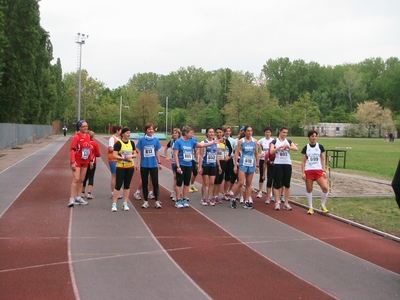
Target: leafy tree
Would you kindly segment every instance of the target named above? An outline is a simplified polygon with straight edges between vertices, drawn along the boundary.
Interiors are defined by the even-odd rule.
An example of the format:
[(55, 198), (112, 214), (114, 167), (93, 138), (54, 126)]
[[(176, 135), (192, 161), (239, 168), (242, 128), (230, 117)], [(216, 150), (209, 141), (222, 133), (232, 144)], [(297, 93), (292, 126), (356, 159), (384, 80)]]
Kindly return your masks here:
[(306, 128), (310, 124), (314, 124), (319, 123), (320, 119), (320, 111), (318, 105), (311, 99), (311, 94), (307, 92), (299, 97), (298, 101), (295, 102), (291, 107), (292, 116), (291, 121), (288, 125), (293, 129), (298, 128)]
[(139, 126), (139, 130), (143, 130), (146, 123), (150, 122), (154, 124), (154, 126), (158, 126), (158, 113), (162, 107), (159, 104), (157, 94), (149, 90), (140, 93), (139, 97), (134, 105), (134, 109), (133, 110), (132, 115), (135, 121), (135, 125)]
[(362, 101), (365, 96), (365, 88), (362, 82), (362, 74), (354, 70), (354, 68), (349, 68), (349, 70), (344, 73), (343, 78), (341, 82), (341, 86), (343, 89), (345, 94), (347, 95), (349, 102), (350, 111), (353, 111), (353, 104), (358, 102), (357, 98)]
[(362, 125), (367, 129), (367, 136), (371, 137), (373, 133), (377, 130), (385, 130), (390, 131), (394, 129), (394, 124), (391, 111), (387, 109), (383, 109), (378, 103), (377, 101), (365, 101), (367, 102), (357, 104), (357, 110), (354, 115), (354, 118)]

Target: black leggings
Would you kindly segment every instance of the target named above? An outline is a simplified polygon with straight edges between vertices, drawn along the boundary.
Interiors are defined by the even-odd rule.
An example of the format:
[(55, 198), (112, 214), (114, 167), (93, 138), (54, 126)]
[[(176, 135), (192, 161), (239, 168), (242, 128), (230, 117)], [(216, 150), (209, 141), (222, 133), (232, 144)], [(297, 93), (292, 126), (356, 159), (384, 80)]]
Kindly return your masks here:
[(267, 170), (267, 185), (266, 183), (267, 188), (271, 188), (274, 180), (274, 165), (270, 164), (266, 164)]
[(217, 174), (215, 179), (214, 184), (219, 185), (221, 184), (224, 178), (225, 173), (226, 169), (227, 162), (224, 160), (220, 160), (220, 164), (222, 172), (220, 174), (218, 168), (217, 170)]
[(94, 164), (92, 170), (89, 166), (87, 169), (86, 175), (84, 180), (83, 183), (83, 187), (86, 187), (86, 184), (88, 180), (88, 185), (94, 186), (94, 176), (96, 169), (96, 164)]
[(156, 201), (158, 200), (159, 189), (158, 176), (158, 168), (145, 168), (141, 167), (140, 170), (141, 177), (142, 181), (142, 188), (143, 194), (145, 201), (148, 201), (148, 178), (150, 174), (150, 176), (152, 181), (153, 189), (154, 196)]
[(234, 165), (233, 167), (233, 160), (232, 158), (230, 159), (226, 162), (225, 177), (224, 176), (225, 181), (230, 181), (230, 180), (232, 176), (233, 173), (234, 175), (233, 169)]
[(189, 186), (190, 184), (191, 177), (192, 171), (192, 167), (182, 166), (181, 165), (181, 169), (182, 173), (179, 173), (176, 171), (177, 186), (180, 187), (182, 186), (182, 182), (185, 186)]
[(264, 171), (264, 167), (266, 167), (266, 165), (265, 160), (261, 160), (260, 158), (259, 163), (259, 175), (260, 173), (259, 179), (259, 183), (263, 183), (264, 181), (263, 177)]
[(123, 183), (124, 185), (124, 189), (126, 190), (130, 189), (130, 184), (134, 173), (134, 169), (133, 167), (131, 168), (117, 168), (116, 171), (116, 183), (115, 188), (118, 192), (121, 188)]
[(274, 187), (275, 189), (279, 189), (283, 186), (286, 188), (290, 188), (290, 184), (292, 172), (292, 165), (284, 164), (275, 164), (274, 167)]

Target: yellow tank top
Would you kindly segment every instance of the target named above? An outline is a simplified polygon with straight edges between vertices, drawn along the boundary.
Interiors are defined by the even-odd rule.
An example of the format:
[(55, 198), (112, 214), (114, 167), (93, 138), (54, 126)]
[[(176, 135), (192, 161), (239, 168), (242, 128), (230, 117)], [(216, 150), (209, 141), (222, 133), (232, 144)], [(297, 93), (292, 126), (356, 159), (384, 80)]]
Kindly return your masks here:
[(227, 156), (229, 152), (228, 152), (229, 150), (225, 143), (219, 143), (217, 146), (217, 156), (219, 160), (224, 160), (225, 158), (225, 156)]
[[(126, 143), (121, 140), (118, 141), (121, 143), (121, 148), (119, 152), (118, 153), (122, 156), (127, 155), (131, 155), (133, 152), (133, 148), (130, 140), (128, 143)], [(134, 161), (130, 162), (131, 161), (121, 160), (117, 160), (117, 168), (130, 168), (134, 167)]]

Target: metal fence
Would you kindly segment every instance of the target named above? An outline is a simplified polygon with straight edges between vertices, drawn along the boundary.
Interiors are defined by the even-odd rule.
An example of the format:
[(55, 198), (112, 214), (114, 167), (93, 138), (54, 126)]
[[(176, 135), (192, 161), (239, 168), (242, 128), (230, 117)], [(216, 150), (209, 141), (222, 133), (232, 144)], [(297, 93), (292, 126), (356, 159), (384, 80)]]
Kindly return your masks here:
[(24, 124), (4, 123), (0, 123), (0, 150), (12, 147), (16, 147), (22, 144), (35, 142), (36, 139), (38, 139), (50, 136), (53, 134), (53, 125), (36, 125)]

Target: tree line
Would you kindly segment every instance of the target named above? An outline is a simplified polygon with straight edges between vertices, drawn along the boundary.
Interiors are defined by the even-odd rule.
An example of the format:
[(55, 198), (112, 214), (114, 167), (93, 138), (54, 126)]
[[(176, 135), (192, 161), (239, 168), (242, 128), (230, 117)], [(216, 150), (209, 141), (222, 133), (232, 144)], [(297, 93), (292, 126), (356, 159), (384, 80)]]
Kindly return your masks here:
[[(95, 131), (107, 131), (109, 124), (119, 124), (120, 115), (122, 125), (128, 125), (133, 130), (142, 130), (145, 123), (151, 121), (161, 130), (190, 125), (197, 129), (225, 124), (236, 125), (250, 124), (259, 134), (266, 125), (276, 128), (284, 125), (289, 127), (293, 134), (302, 134), (304, 126), (320, 122), (351, 123), (362, 123), (370, 128), (390, 129), (394, 123), (386, 120), (400, 120), (400, 62), (398, 58), (369, 58), (359, 63), (326, 66), (300, 59), (292, 61), (286, 57), (268, 60), (261, 68), (260, 74), (234, 71), (228, 68), (209, 71), (194, 66), (182, 67), (165, 75), (153, 73), (132, 73), (126, 84), (115, 89), (108, 89), (105, 83), (91, 77), (88, 70), (82, 70), (81, 114)], [(68, 73), (63, 76), (60, 58), (53, 64), (52, 46), (49, 35), (41, 26), (38, 2), (33, 0), (1, 0), (0, 16), (0, 122), (49, 124), (56, 119), (69, 126), (76, 122), (77, 108), (77, 72)], [(365, 112), (366, 108), (376, 111), (372, 115)], [(165, 113), (168, 99), (168, 114)]]

